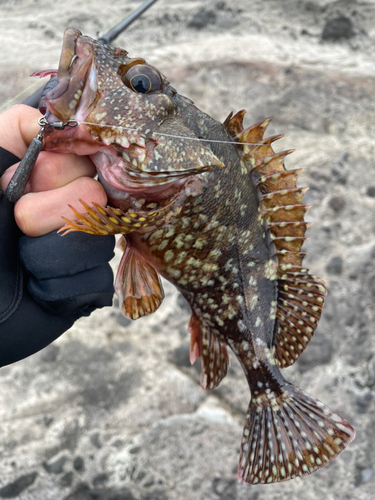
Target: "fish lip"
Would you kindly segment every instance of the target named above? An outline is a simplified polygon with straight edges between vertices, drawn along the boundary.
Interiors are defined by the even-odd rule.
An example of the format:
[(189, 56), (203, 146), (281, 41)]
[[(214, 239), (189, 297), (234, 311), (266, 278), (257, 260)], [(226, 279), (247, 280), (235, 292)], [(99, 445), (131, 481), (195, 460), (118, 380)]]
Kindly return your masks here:
[(57, 86), (48, 93), (50, 99), (56, 99), (60, 97), (67, 90), (69, 83), (70, 76), (69, 75), (69, 70), (71, 66), (73, 58), (76, 56), (76, 40), (83, 34), (78, 30), (69, 28), (64, 32), (63, 39), (63, 45), (61, 53), (60, 58), (57, 74), (58, 83)]
[[(46, 117), (48, 122), (52, 123), (55, 118), (66, 121), (74, 117), (82, 99), (82, 95), (87, 84), (87, 80), (91, 74), (93, 58), (93, 52), (92, 48), (93, 42), (89, 37), (84, 37), (80, 31), (69, 27), (64, 33), (63, 40), (63, 44), (57, 74), (57, 85), (45, 95), (45, 101), (47, 110)], [(76, 67), (72, 73), (73, 64), (76, 60)], [(95, 94), (97, 89), (92, 89)]]

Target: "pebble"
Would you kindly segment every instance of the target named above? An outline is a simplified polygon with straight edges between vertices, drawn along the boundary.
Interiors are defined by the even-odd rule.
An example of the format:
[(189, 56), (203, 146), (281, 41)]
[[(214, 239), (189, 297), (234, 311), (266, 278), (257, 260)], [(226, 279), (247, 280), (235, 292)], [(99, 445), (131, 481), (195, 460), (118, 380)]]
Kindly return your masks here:
[(55, 461), (48, 464), (49, 463), (44, 463), (43, 465), (45, 469), (48, 473), (59, 474), (63, 472), (63, 469), (65, 464), (68, 459), (66, 456), (62, 456), (56, 460)]
[(322, 33), (322, 40), (327, 41), (337, 41), (341, 39), (348, 39), (353, 37), (355, 33), (354, 34), (353, 24), (350, 18), (343, 16), (340, 16), (327, 20)]
[(326, 271), (330, 274), (336, 275), (340, 275), (342, 273), (343, 265), (343, 260), (341, 256), (334, 256), (325, 267)]
[(19, 497), (20, 494), (31, 485), (33, 484), (37, 476), (37, 472), (32, 472), (32, 473), (21, 476), (13, 482), (8, 484), (0, 489), (0, 498), (14, 498)]
[(342, 211), (345, 208), (346, 202), (344, 198), (340, 196), (335, 196), (331, 198), (328, 203), (331, 208), (336, 212)]

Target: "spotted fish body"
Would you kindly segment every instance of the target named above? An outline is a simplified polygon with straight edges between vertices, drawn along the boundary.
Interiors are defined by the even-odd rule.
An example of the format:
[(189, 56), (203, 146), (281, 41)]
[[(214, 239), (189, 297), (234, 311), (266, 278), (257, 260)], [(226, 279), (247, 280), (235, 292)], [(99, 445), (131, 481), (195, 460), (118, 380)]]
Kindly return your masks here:
[(68, 222), (65, 231), (80, 230), (95, 234), (124, 234), (122, 244), (124, 251), (116, 279), (116, 287), (124, 314), (133, 319), (156, 311), (163, 297), (159, 273), (175, 285), (190, 304), (192, 314), (188, 329), (191, 336), (190, 360), (202, 357), (201, 385), (205, 390), (216, 387), (228, 371), (228, 345), (240, 361), (250, 387), (251, 397), (241, 444), (238, 479), (246, 483), (271, 483), (309, 474), (335, 458), (354, 437), (354, 431), (348, 423), (318, 400), (286, 382), (279, 370), (294, 363), (311, 339), (320, 316), (326, 292), (323, 282), (303, 268), (301, 249), (308, 224), (303, 221), (307, 207), (301, 203), (305, 190), (296, 187), (300, 170), (286, 171), (284, 165), (286, 152), (275, 154), (271, 145), (279, 136), (263, 139), (269, 119), (244, 130), (243, 124), (244, 111), (230, 116), (221, 124), (196, 108), (191, 101), (178, 94), (158, 71), (139, 59), (129, 59), (125, 51), (103, 46), (74, 30), (66, 30), (55, 88), (45, 95), (48, 121), (75, 119), (81, 123), (74, 130), (51, 132), (46, 141), (46, 149), (90, 154), (108, 195), (111, 207), (87, 206), (87, 215), (77, 214), (78, 221)]

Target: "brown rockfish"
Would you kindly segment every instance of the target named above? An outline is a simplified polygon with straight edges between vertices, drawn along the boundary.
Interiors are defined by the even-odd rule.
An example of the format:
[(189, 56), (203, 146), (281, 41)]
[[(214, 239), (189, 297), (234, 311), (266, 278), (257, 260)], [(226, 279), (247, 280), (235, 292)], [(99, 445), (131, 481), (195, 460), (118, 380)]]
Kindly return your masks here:
[(45, 149), (89, 155), (97, 168), (99, 179), (108, 194), (109, 207), (89, 206), (88, 199), (84, 205), (88, 213), (65, 225), (66, 232), (78, 230), (94, 234), (123, 234), (123, 253), (115, 286), (124, 314), (132, 320), (155, 311), (163, 299), (161, 275), (174, 284), (190, 304), (192, 314), (188, 329), (191, 335), (190, 361), (202, 357), (201, 385), (205, 389), (215, 388), (228, 372), (228, 345), (237, 357), (247, 378), (251, 394), (241, 445), (238, 479), (246, 483), (272, 483), (306, 475), (324, 466), (338, 455), (354, 437), (354, 430), (347, 422), (322, 403), (286, 381), (279, 369), (292, 365), (305, 349), (317, 326), (326, 293), (324, 282), (302, 266), (304, 236), (308, 225), (303, 219), (307, 208), (302, 201), (306, 189), (296, 187), (300, 169), (285, 171), (284, 158), (290, 151), (275, 154), (271, 144), (281, 136), (262, 138), (270, 118), (249, 128), (243, 129), (244, 111), (229, 115), (223, 124), (213, 119), (176, 91), (159, 71), (140, 58), (130, 58), (125, 50), (103, 45), (73, 29), (65, 31), (59, 69), (50, 72), (54, 80), (43, 97), (48, 123), (72, 120), (78, 122), (77, 127), (46, 131)]

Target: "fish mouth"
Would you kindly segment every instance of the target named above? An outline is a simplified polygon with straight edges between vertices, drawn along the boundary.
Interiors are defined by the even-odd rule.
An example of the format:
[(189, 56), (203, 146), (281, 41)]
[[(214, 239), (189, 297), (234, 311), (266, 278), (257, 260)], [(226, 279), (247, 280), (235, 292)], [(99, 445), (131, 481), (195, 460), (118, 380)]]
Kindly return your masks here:
[(79, 120), (86, 116), (90, 111), (94, 105), (97, 97), (97, 78), (94, 60), (93, 41), (91, 38), (83, 36), (79, 30), (69, 28), (64, 32), (62, 49), (57, 74), (57, 85), (45, 95), (46, 109), (47, 107), (46, 118), (49, 123), (56, 121), (67, 121), (71, 119)]
[[(125, 138), (125, 134), (114, 126), (91, 122), (89, 127), (85, 127), (85, 120), (95, 108), (102, 96), (98, 84), (98, 76), (95, 61), (95, 45), (99, 42), (82, 34), (79, 30), (72, 28), (67, 28), (63, 36), (63, 43), (58, 70), (50, 73), (55, 81), (53, 85), (49, 82), (46, 86), (46, 91), (42, 98), (47, 122), (51, 124), (62, 121), (66, 123), (70, 120), (76, 120), (81, 126), (71, 130), (65, 129), (61, 132), (50, 128), (46, 131), (47, 140), (50, 144), (54, 143), (61, 148), (73, 149), (77, 147), (77, 136), (86, 142), (91, 144), (92, 148), (85, 148), (85, 154), (94, 153), (99, 147), (108, 146), (116, 146), (116, 149), (121, 149), (120, 155), (133, 145), (145, 151), (147, 137), (135, 130), (127, 133)], [(145, 61), (142, 59), (130, 60), (131, 64)], [(44, 72), (36, 72), (35, 76), (44, 76)], [(111, 133), (107, 133), (111, 128), (115, 129)], [(47, 92), (48, 84), (51, 89)], [(137, 155), (143, 157), (142, 153)]]

